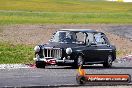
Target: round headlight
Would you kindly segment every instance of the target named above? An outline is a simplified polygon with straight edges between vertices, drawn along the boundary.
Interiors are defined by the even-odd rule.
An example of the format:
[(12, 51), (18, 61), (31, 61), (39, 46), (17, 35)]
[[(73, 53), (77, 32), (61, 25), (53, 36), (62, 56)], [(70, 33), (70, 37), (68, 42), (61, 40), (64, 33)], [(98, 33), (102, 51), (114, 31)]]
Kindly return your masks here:
[(36, 51), (34, 52), (39, 52), (40, 51), (40, 47), (39, 46), (35, 46), (34, 50)]
[(67, 48), (66, 51), (67, 54), (71, 54), (72, 53), (72, 49), (71, 48)]

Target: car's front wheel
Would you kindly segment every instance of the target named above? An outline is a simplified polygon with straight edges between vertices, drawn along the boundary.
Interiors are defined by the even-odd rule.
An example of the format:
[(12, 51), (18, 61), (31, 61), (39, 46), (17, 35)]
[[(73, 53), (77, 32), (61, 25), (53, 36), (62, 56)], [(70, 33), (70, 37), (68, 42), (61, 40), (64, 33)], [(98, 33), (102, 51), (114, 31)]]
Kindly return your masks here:
[(40, 61), (36, 61), (36, 67), (39, 68), (45, 68), (45, 64), (46, 65), (44, 62)]
[(107, 59), (103, 64), (104, 67), (108, 68), (112, 67), (112, 64), (113, 60), (112, 55), (108, 55)]

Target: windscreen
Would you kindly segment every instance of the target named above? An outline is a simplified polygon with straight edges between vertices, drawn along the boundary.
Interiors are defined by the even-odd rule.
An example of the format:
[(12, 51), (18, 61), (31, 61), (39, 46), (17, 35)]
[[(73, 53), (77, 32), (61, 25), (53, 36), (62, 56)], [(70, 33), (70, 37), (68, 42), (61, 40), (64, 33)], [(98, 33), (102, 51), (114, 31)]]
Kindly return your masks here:
[(76, 34), (74, 32), (64, 31), (58, 31), (58, 33), (57, 31), (51, 40), (51, 42), (55, 42), (66, 43), (75, 43), (76, 41)]

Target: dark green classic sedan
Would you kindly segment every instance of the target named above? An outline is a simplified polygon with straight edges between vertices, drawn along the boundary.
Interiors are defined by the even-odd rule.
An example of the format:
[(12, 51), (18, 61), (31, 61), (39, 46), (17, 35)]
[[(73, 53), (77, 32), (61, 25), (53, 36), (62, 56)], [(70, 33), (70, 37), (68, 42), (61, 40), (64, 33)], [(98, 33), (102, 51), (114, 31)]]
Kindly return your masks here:
[(112, 66), (112, 62), (116, 59), (116, 50), (115, 46), (111, 45), (108, 40), (108, 39), (104, 33), (89, 29), (63, 29), (59, 30), (55, 33), (54, 33), (52, 38), (49, 41), (49, 43), (35, 46), (34, 51), (35, 49), (35, 58), (34, 58), (36, 65), (36, 67), (41, 68), (45, 68), (46, 65), (69, 65), (75, 67), (73, 68), (77, 68), (80, 66), (92, 64), (103, 64), (104, 67), (110, 67)]

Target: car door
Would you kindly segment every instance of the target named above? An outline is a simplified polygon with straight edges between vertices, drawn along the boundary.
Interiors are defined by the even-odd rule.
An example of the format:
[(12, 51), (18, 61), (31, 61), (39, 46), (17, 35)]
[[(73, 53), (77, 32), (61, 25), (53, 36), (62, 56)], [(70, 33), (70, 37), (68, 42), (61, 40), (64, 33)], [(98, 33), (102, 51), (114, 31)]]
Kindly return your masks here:
[(96, 55), (95, 54), (96, 58), (95, 56), (96, 61), (104, 61), (108, 56), (108, 54), (112, 52), (112, 50), (109, 43), (108, 39), (106, 38), (105, 34), (101, 33), (96, 33), (94, 36), (95, 43), (97, 44), (96, 47), (96, 51), (95, 49)]
[(86, 46), (85, 56), (86, 54), (86, 62), (94, 62), (98, 61), (97, 56), (98, 58), (97, 54), (98, 56), (97, 51), (97, 46), (93, 44), (94, 45), (90, 44), (92, 45)]
[(86, 42), (87, 40), (85, 53), (86, 57), (86, 61), (89, 62), (101, 62), (105, 60), (110, 52), (112, 52), (112, 48), (111, 50), (108, 40), (104, 34), (102, 33), (92, 33), (94, 34), (88, 33), (88, 39), (87, 37)]
[(98, 55), (96, 51), (97, 51), (97, 44), (95, 42), (94, 37), (94, 33), (87, 33), (88, 35), (86, 39), (86, 43), (85, 54), (85, 61), (88, 62), (93, 62), (97, 61), (97, 56), (98, 58), (97, 54)]

